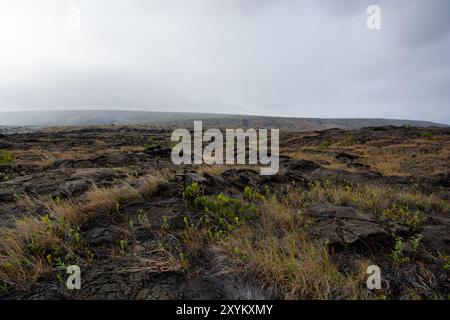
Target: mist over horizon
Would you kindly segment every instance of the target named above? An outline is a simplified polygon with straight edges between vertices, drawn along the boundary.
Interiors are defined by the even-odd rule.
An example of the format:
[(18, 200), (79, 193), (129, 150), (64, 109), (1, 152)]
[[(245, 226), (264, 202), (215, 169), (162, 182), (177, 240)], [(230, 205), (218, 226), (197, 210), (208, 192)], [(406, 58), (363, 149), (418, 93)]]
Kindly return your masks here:
[(360, 129), (366, 127), (406, 126), (417, 127), (448, 127), (448, 124), (417, 120), (405, 119), (361, 118), (316, 118), (294, 117), (282, 117), (217, 113), (168, 112), (152, 111), (108, 110), (53, 110), (41, 111), (26, 111), (0, 112), (0, 126), (13, 127), (23, 127), (74, 126), (121, 125), (139, 125), (174, 126), (191, 127), (195, 121), (202, 121), (205, 126), (238, 127), (242, 126), (247, 127), (272, 128), (302, 131), (311, 131), (335, 128), (347, 130)]
[[(383, 120), (421, 122), (440, 125), (450, 125), (450, 123), (430, 121), (419, 119), (382, 118), (382, 117), (311, 117), (283, 116), (272, 114), (253, 114), (237, 113), (215, 112), (200, 112), (178, 111), (162, 111), (155, 108), (154, 110), (141, 109), (111, 108), (106, 109), (88, 108), (75, 108), (71, 109), (41, 109), (35, 110), (31, 109), (15, 110), (0, 110), (0, 115), (20, 115), (23, 119), (24, 124), (28, 121), (32, 124), (34, 115), (42, 114), (43, 118), (50, 116), (48, 115), (57, 114), (61, 115), (68, 114), (86, 114), (110, 112), (116, 114), (146, 114), (153, 115), (158, 114), (170, 116), (173, 115), (197, 115), (207, 117), (239, 117), (270, 118), (299, 119), (330, 120)], [(0, 125), (6, 125), (5, 122), (0, 120)], [(31, 117), (27, 118), (27, 114), (31, 114)], [(202, 118), (197, 119), (202, 121)]]
[[(44, 0), (37, 3), (30, 0), (18, 0), (11, 3), (1, 2), (0, 7), (0, 111), (41, 110), (116, 110), (188, 112), (311, 118), (373, 118), (422, 120), (450, 124), (450, 71), (448, 60), (450, 53), (450, 3), (444, 0), (424, 1), (349, 0), (344, 3), (330, 0), (286, 0), (242, 1), (199, 0), (189, 4), (174, 0), (89, 1), (85, 0), (66, 1)], [(366, 25), (369, 15), (366, 11), (371, 4), (381, 8), (381, 30), (369, 30)]]

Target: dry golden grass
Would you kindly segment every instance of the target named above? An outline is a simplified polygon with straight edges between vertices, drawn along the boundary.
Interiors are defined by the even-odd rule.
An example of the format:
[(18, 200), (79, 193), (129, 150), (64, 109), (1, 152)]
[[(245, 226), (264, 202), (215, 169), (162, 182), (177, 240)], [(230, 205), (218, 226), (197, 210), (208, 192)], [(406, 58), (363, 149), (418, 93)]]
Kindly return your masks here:
[(95, 213), (109, 211), (116, 209), (117, 210), (122, 202), (130, 202), (138, 200), (141, 196), (138, 190), (129, 186), (118, 187), (108, 188), (99, 188), (95, 186), (85, 194), (86, 202), (82, 206), (82, 211), (85, 212)]
[(61, 202), (48, 200), (42, 203), (47, 209), (47, 210), (51, 215), (51, 217), (55, 219), (60, 221), (66, 219), (70, 223), (74, 225), (81, 225), (86, 218), (87, 213), (82, 210), (81, 204), (76, 202), (72, 200), (68, 200)]
[(330, 258), (326, 245), (311, 241), (302, 229), (301, 214), (273, 198), (265, 202), (261, 209), (260, 221), (244, 225), (236, 230), (218, 245), (232, 258), (231, 262), (225, 263), (223, 272), (230, 272), (240, 274), (252, 279), (257, 279), (264, 287), (271, 288), (283, 299), (322, 299), (343, 298), (348, 299), (361, 298), (364, 294), (357, 288), (364, 276), (364, 268), (355, 274), (342, 274)]
[(334, 152), (344, 152), (356, 154), (362, 157), (358, 161), (387, 176), (402, 176), (422, 174), (435, 174), (448, 172), (450, 159), (450, 139), (445, 136), (432, 135), (429, 137), (425, 136), (414, 137), (401, 143), (387, 139), (381, 139), (362, 144), (355, 141), (349, 142), (344, 140), (333, 143), (325, 144), (326, 141), (319, 141), (316, 146), (312, 146), (295, 148), (295, 143), (302, 138), (297, 137), (291, 138), (291, 143), (282, 143), (284, 152), (281, 152), (296, 159), (302, 159), (314, 161), (330, 169), (343, 169), (349, 171), (358, 171), (362, 169), (350, 167), (344, 162), (337, 159), (331, 154)]
[(23, 202), (37, 201), (44, 204), (48, 210), (48, 214), (41, 217), (30, 217), (16, 221), (15, 227), (5, 228), (0, 228), (0, 288), (15, 287), (25, 289), (40, 277), (46, 276), (60, 265), (80, 259), (87, 260), (92, 259), (91, 253), (83, 243), (79, 230), (80, 226), (94, 216), (99, 214), (119, 210), (120, 203), (128, 203), (138, 200), (143, 192), (147, 196), (156, 190), (158, 184), (167, 181), (160, 175), (153, 177), (147, 177), (144, 186), (139, 190), (128, 186), (109, 188), (99, 188), (95, 187), (88, 191), (83, 202), (51, 200), (44, 202), (40, 199), (36, 200), (27, 199)]
[(163, 170), (156, 174), (148, 177), (144, 177), (140, 180), (144, 180), (143, 181), (138, 189), (140, 194), (145, 197), (146, 196), (153, 194), (161, 184), (168, 182), (168, 181), (173, 175), (173, 173), (168, 170)]
[[(325, 243), (311, 240), (307, 234), (307, 226), (314, 222), (307, 215), (309, 204), (318, 203), (330, 203), (353, 207), (416, 226), (422, 219), (416, 212), (432, 211), (450, 214), (450, 204), (433, 195), (425, 195), (417, 191), (397, 190), (380, 186), (337, 186), (327, 183), (323, 185), (316, 183), (305, 189), (292, 189), (285, 195), (276, 195), (269, 193), (264, 196), (249, 189), (244, 192), (244, 199), (234, 199), (256, 205), (257, 212), (250, 220), (240, 216), (236, 224), (230, 225), (229, 233), (211, 237), (211, 233), (216, 231), (217, 226), (209, 224), (195, 224), (185, 218), (186, 227), (182, 238), (190, 258), (195, 257), (198, 252), (211, 244), (218, 274), (227, 274), (240, 275), (244, 279), (268, 289), (283, 299), (369, 299), (383, 296), (385, 292), (371, 293), (366, 290), (365, 283), (368, 260), (352, 261), (352, 268), (344, 273), (332, 259)], [(213, 210), (206, 213), (214, 215)]]
[(410, 174), (410, 172), (405, 171), (403, 165), (405, 163), (412, 160), (412, 153), (404, 150), (402, 146), (397, 145), (393, 145), (385, 147), (376, 147), (358, 146), (358, 145), (347, 151), (354, 151), (363, 157), (365, 163), (371, 166), (372, 168), (386, 176), (405, 176)]
[(175, 254), (168, 250), (162, 247), (149, 251), (146, 256), (138, 256), (135, 266), (117, 270), (118, 273), (122, 272), (126, 273), (135, 272), (148, 272), (153, 273), (170, 272), (185, 271), (188, 267), (188, 262), (182, 253)]
[(289, 193), (287, 197), (289, 202), (295, 207), (301, 207), (302, 205), (316, 203), (331, 203), (344, 206), (351, 206), (366, 212), (371, 212), (380, 216), (387, 210), (393, 209), (397, 211), (405, 210), (405, 214), (409, 213), (413, 215), (425, 212), (436, 212), (446, 214), (450, 213), (450, 204), (446, 201), (442, 200), (433, 194), (427, 195), (415, 190), (402, 190), (389, 187), (364, 185), (358, 186), (341, 186), (328, 183), (323, 184), (315, 183), (310, 185), (309, 189), (298, 189), (294, 192)]
[(80, 254), (81, 244), (77, 229), (64, 219), (58, 220), (53, 219), (48, 216), (38, 218), (27, 218), (17, 221), (15, 228), (0, 228), (0, 286), (5, 287), (11, 286), (25, 289), (33, 282), (55, 270), (56, 264), (62, 264), (69, 261), (75, 261)]
[(450, 161), (450, 140), (439, 137), (435, 137), (429, 139), (417, 138), (405, 143), (390, 144), (385, 146), (375, 146), (368, 144), (357, 144), (350, 146), (344, 146), (339, 148), (340, 150), (357, 154), (362, 156), (362, 162), (369, 165), (374, 169), (387, 176), (399, 176), (414, 175), (418, 172), (424, 174), (434, 174), (442, 172), (448, 172), (448, 164)]
[(49, 151), (40, 149), (29, 149), (25, 150), (14, 150), (15, 164), (18, 165), (43, 166), (47, 166), (53, 164), (55, 160), (55, 158)]
[[(203, 223), (195, 224), (185, 218), (186, 227), (183, 236), (183, 242), (190, 257), (195, 257), (197, 252), (211, 244), (217, 273), (222, 274), (230, 273), (248, 280), (255, 284), (271, 290), (279, 297), (283, 299), (318, 299), (345, 298), (349, 299), (366, 297), (365, 292), (359, 288), (364, 278), (365, 269), (361, 268), (351, 274), (343, 274), (331, 259), (326, 244), (313, 241), (308, 237), (304, 227), (310, 222), (301, 212), (289, 203), (289, 198), (280, 199), (270, 193), (264, 196), (250, 189), (245, 189), (245, 199), (233, 199), (235, 204), (243, 203), (242, 208), (248, 205), (258, 211), (245, 211), (239, 212), (245, 216), (236, 216), (235, 223), (228, 224), (227, 232), (217, 234), (217, 225), (209, 223)], [(220, 206), (228, 203), (219, 201), (209, 208), (206, 214), (212, 217), (226, 209)], [(250, 219), (246, 219), (245, 215), (254, 212)]]
[(234, 272), (238, 273), (244, 269), (249, 277), (255, 277), (261, 281), (268, 287), (274, 286), (283, 299), (332, 299), (340, 298), (353, 299), (359, 297), (357, 276), (343, 275), (332, 261), (325, 246), (316, 244), (299, 234), (290, 233), (281, 238), (273, 234), (261, 235), (256, 239), (249, 237), (251, 230), (241, 229), (242, 236), (230, 238), (223, 244), (230, 254), (237, 256), (241, 263), (237, 263)]

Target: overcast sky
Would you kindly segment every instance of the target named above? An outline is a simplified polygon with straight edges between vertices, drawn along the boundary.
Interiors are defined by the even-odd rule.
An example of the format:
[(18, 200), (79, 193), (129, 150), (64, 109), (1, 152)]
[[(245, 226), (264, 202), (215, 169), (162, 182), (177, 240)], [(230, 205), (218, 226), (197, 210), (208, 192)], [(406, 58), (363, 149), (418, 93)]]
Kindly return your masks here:
[[(429, 120), (450, 124), (450, 1), (446, 0), (142, 0), (0, 0), (0, 110), (75, 109), (115, 109), (210, 112), (310, 117), (378, 117)], [(373, 3), (381, 7), (381, 30), (370, 30), (366, 27), (367, 7)]]

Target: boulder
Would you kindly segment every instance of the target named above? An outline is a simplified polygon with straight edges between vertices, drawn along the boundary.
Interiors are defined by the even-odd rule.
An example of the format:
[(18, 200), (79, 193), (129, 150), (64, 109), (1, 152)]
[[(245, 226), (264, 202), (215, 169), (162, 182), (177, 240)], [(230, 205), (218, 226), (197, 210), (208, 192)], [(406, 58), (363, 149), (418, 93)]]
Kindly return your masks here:
[(91, 181), (84, 179), (79, 179), (81, 180), (76, 180), (67, 182), (64, 184), (63, 189), (62, 191), (68, 196), (78, 196), (82, 194), (87, 191), (92, 184), (92, 181)]
[(383, 228), (381, 223), (376, 217), (371, 214), (362, 212), (350, 207), (319, 204), (310, 208), (309, 215), (314, 219), (314, 223), (310, 229), (310, 233), (313, 238), (325, 241), (336, 251), (341, 251), (345, 249), (351, 249), (359, 252), (363, 252), (378, 248), (391, 247), (394, 241), (393, 237)]
[(97, 227), (92, 229), (88, 232), (88, 233), (85, 239), (85, 242), (89, 245), (95, 245), (110, 244), (114, 242), (114, 236), (112, 232), (107, 228), (101, 227)]
[(163, 147), (160, 145), (156, 145), (148, 148), (143, 152), (145, 153), (152, 156), (166, 157), (170, 157), (171, 155), (172, 149), (168, 147)]

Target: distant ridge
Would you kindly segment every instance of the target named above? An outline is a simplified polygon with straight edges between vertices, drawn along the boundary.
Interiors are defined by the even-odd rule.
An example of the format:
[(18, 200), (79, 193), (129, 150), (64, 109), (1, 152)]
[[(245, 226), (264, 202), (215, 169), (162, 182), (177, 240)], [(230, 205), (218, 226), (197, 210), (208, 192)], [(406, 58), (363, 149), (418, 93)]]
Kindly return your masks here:
[(58, 110), (54, 111), (32, 111), (0, 112), (0, 125), (7, 126), (75, 126), (121, 124), (150, 124), (190, 126), (194, 120), (201, 120), (208, 126), (252, 127), (289, 129), (301, 131), (322, 130), (332, 128), (349, 129), (358, 129), (364, 127), (386, 126), (390, 125), (395, 126), (407, 125), (417, 127), (444, 126), (448, 125), (425, 121), (382, 119), (340, 118), (333, 119), (329, 118), (294, 118), (263, 116), (193, 113), (169, 112), (139, 111), (101, 110)]

